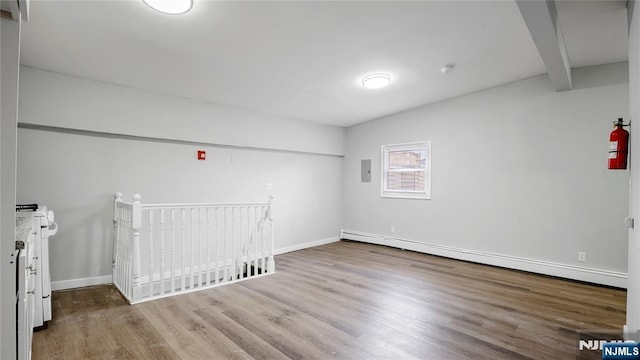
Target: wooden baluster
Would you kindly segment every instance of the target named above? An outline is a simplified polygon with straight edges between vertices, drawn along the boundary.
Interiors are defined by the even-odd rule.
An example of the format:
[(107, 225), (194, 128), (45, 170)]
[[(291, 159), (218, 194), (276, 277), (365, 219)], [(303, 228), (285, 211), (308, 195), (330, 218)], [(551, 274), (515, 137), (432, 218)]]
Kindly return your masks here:
[(131, 211), (127, 216), (127, 226), (124, 232), (123, 243), (122, 243), (124, 252), (123, 255), (122, 267), (123, 277), (124, 275), (123, 281), (124, 291), (128, 299), (131, 299), (131, 260), (132, 254), (131, 247), (133, 243), (133, 235), (131, 227)]
[(237, 275), (236, 246), (236, 228), (235, 230), (236, 225), (235, 214), (236, 214), (235, 207), (231, 207), (231, 243), (230, 241), (231, 253), (232, 281), (236, 280)]
[(251, 270), (253, 266), (252, 261), (252, 254), (251, 250), (252, 242), (252, 234), (251, 230), (252, 226), (251, 215), (251, 207), (247, 205), (246, 209), (247, 219), (247, 240), (244, 251), (246, 258), (246, 277), (251, 277)]
[(227, 247), (228, 249), (227, 242), (227, 208), (223, 206), (222, 211), (222, 263), (224, 267), (224, 277), (223, 282), (227, 282), (229, 279), (229, 267), (228, 263), (229, 257), (227, 253), (228, 252)]
[(186, 273), (186, 260), (185, 239), (185, 208), (180, 209), (181, 213), (181, 253), (182, 257), (181, 266), (181, 291), (185, 291)]
[(165, 295), (165, 269), (164, 271), (165, 265), (165, 209), (161, 209), (160, 212), (160, 295)]
[(120, 286), (122, 291), (126, 294), (126, 278), (125, 274), (126, 268), (126, 258), (128, 257), (127, 246), (127, 236), (129, 235), (128, 230), (129, 225), (122, 208), (120, 210), (119, 226), (119, 230), (118, 259), (118, 264), (116, 264), (119, 281)]
[(118, 254), (118, 258), (117, 271), (119, 279), (119, 283), (122, 291), (125, 291), (125, 282), (124, 271), (126, 262), (124, 259), (126, 256), (126, 237), (128, 234), (128, 224), (125, 220), (125, 215), (123, 212), (123, 208), (120, 208), (119, 229)]
[(258, 247), (260, 246), (259, 241), (260, 243), (260, 234), (262, 231), (262, 226), (260, 222), (261, 221), (260, 214), (260, 208), (261, 207), (257, 206), (253, 208), (253, 215), (256, 220), (255, 225), (253, 237), (253, 255), (255, 259), (254, 264), (255, 262), (256, 272), (260, 266), (259, 262), (260, 260), (260, 256), (258, 252)]
[(256, 274), (256, 270), (257, 268), (255, 262), (254, 246), (255, 240), (257, 219), (255, 217), (255, 206), (248, 206), (247, 209), (248, 213), (249, 223), (248, 228), (249, 232), (247, 248), (247, 276), (249, 277)]
[(127, 292), (129, 299), (132, 299), (133, 293), (133, 228), (132, 226), (133, 214), (131, 214), (131, 219), (130, 225), (128, 230), (127, 241), (127, 247), (128, 257), (127, 261), (126, 270)]
[(263, 206), (263, 230), (261, 233), (261, 247), (262, 245), (261, 253), (263, 272), (267, 272), (267, 258), (268, 254), (267, 247), (267, 233), (269, 224), (268, 219), (268, 206)]
[(246, 237), (244, 233), (246, 228), (245, 224), (246, 220), (246, 207), (244, 206), (238, 208), (239, 216), (239, 224), (240, 228), (238, 230), (238, 253), (239, 265), (238, 263), (239, 278), (241, 279), (245, 277), (245, 273), (244, 269), (245, 263), (245, 258), (244, 260), (245, 251)]
[(270, 194), (268, 205), (269, 208), (268, 215), (270, 226), (270, 240), (269, 238), (270, 245), (269, 250), (268, 273), (275, 273), (274, 246), (274, 239), (275, 231), (274, 227), (273, 210), (273, 202), (274, 196)]
[(231, 262), (231, 277), (230, 275), (232, 281), (236, 279), (237, 272), (236, 265), (236, 244), (235, 240), (236, 234), (235, 228), (236, 224), (235, 215), (236, 214), (235, 207), (231, 207), (231, 228), (230, 226), (231, 232), (229, 246), (230, 246), (231, 254), (230, 258)]
[(122, 244), (123, 248), (123, 262), (122, 266), (123, 282), (123, 290), (128, 299), (130, 299), (130, 284), (129, 282), (131, 274), (129, 271), (131, 253), (130, 252), (130, 243), (132, 240), (131, 228), (130, 213), (126, 216), (126, 223), (127, 225), (123, 233), (123, 240)]
[(244, 224), (246, 220), (244, 214), (245, 216), (245, 210), (244, 212), (245, 207), (238, 207), (239, 219), (238, 240), (238, 265), (239, 279), (242, 279), (244, 276), (244, 245), (246, 241), (244, 234), (245, 227)]
[(127, 238), (127, 242), (129, 255), (129, 261), (127, 267), (128, 274), (127, 274), (129, 297), (132, 298), (133, 296), (133, 277), (134, 269), (133, 271), (134, 263), (133, 257), (134, 251), (134, 244), (133, 239), (134, 235), (133, 222), (133, 207), (129, 216), (129, 226)]
[(206, 223), (201, 227), (202, 222), (202, 218), (201, 213), (202, 208), (197, 208), (197, 221), (199, 225), (197, 233), (198, 235), (198, 268), (197, 266), (198, 272), (198, 287), (203, 287), (203, 272), (204, 268), (203, 259), (203, 254), (204, 248), (202, 244), (203, 240), (202, 232), (205, 231), (206, 235)]
[(270, 227), (270, 240), (269, 238), (270, 245), (269, 250), (268, 273), (275, 273), (274, 246), (274, 236), (275, 232), (274, 225), (274, 220), (272, 215), (273, 211), (273, 202), (274, 196), (270, 194), (268, 205), (269, 210), (268, 211), (268, 216)]
[(268, 207), (263, 207), (263, 214), (262, 212), (263, 220), (263, 230), (261, 233), (261, 255), (263, 273), (267, 271), (267, 248), (265, 232), (267, 231), (268, 219)]
[(215, 248), (214, 247), (215, 257), (215, 283), (218, 284), (220, 283), (220, 248), (221, 246), (218, 234), (219, 229), (218, 212), (218, 208), (214, 206), (213, 210), (214, 228), (214, 239), (213, 237)]
[(234, 225), (233, 229), (234, 233), (232, 239), (233, 248), (234, 270), (234, 280), (238, 280), (241, 276), (240, 266), (240, 257), (242, 238), (242, 223), (241, 208), (236, 206), (234, 209)]
[(242, 207), (236, 207), (236, 213), (237, 213), (234, 230), (235, 231), (234, 240), (234, 247), (235, 255), (234, 253), (235, 265), (235, 275), (234, 279), (241, 279), (243, 272), (241, 268), (242, 264), (241, 254), (242, 242), (242, 231), (243, 227), (242, 225), (243, 221), (242, 216)]
[(128, 298), (130, 298), (129, 289), (129, 282), (131, 274), (132, 273), (128, 273), (129, 269), (130, 247), (132, 242), (131, 223), (129, 218), (127, 216), (127, 225), (124, 231), (124, 235), (122, 244), (123, 246), (123, 266), (122, 270), (124, 275), (123, 280), (124, 291)]
[(243, 207), (238, 207), (238, 218), (237, 243), (237, 257), (238, 279), (242, 279), (244, 275), (244, 266), (243, 249), (245, 240), (244, 237), (244, 228), (245, 230), (244, 223), (245, 221), (243, 213)]
[(264, 228), (264, 210), (262, 205), (257, 208), (259, 219), (260, 224), (259, 225), (259, 230), (256, 236), (256, 254), (257, 260), (256, 258), (257, 267), (258, 265), (264, 274), (262, 256), (262, 248), (263, 236), (262, 236)]
[(129, 276), (128, 274), (129, 282), (130, 293), (131, 299), (134, 295), (133, 292), (134, 286), (133, 281), (134, 283), (134, 276), (133, 278), (135, 262), (134, 253), (134, 231), (133, 224), (134, 218), (133, 209), (132, 207), (131, 218), (131, 226), (129, 231), (130, 233), (128, 237), (129, 245), (130, 258), (129, 269)]
[(133, 196), (132, 213), (132, 231), (133, 235), (132, 240), (133, 244), (132, 259), (132, 276), (133, 282), (132, 287), (132, 300), (136, 301), (140, 299), (141, 264), (140, 249), (140, 232), (142, 220), (142, 212), (141, 197), (138, 193)]
[(153, 297), (154, 295), (153, 282), (154, 284), (153, 261), (153, 230), (154, 212), (153, 208), (148, 210), (149, 245), (148, 249), (149, 253), (149, 264), (148, 276), (149, 288), (148, 297)]
[(127, 207), (126, 212), (124, 208), (121, 211), (121, 240), (119, 246), (121, 250), (120, 258), (122, 262), (120, 266), (119, 275), (121, 278), (121, 285), (126, 295), (128, 290), (128, 283), (130, 275), (127, 272), (129, 268), (128, 262), (129, 258), (130, 248), (132, 240), (131, 225), (131, 213), (132, 209), (128, 208)]
[(206, 208), (207, 228), (206, 236), (207, 248), (206, 264), (205, 268), (207, 273), (206, 274), (206, 282), (207, 286), (211, 286), (211, 248), (213, 244), (213, 237), (212, 228), (213, 230), (211, 215), (211, 208)]
[(254, 231), (254, 247), (253, 251), (255, 260), (254, 261), (254, 265), (256, 274), (257, 274), (259, 266), (259, 256), (258, 249), (259, 243), (258, 238), (259, 240), (259, 235), (262, 231), (262, 229), (260, 223), (261, 219), (260, 218), (260, 207), (254, 207), (255, 230)]
[(191, 217), (190, 238), (190, 252), (189, 270), (190, 276), (189, 280), (190, 284), (190, 289), (194, 289), (194, 280), (195, 274), (194, 259), (196, 255), (195, 237), (195, 228), (197, 227), (197, 223), (195, 221), (194, 210), (196, 209), (191, 208), (190, 213)]
[(171, 215), (171, 262), (170, 266), (171, 276), (171, 287), (170, 292), (172, 293), (176, 291), (175, 279), (176, 275), (175, 273), (176, 253), (175, 240), (176, 236), (175, 231), (175, 220), (176, 222), (175, 213), (175, 209), (172, 208), (170, 213)]
[(243, 247), (243, 260), (246, 264), (245, 277), (250, 277), (251, 271), (251, 259), (250, 255), (251, 237), (251, 219), (250, 206), (245, 206), (245, 212), (247, 220), (246, 221), (246, 232), (245, 243)]
[(238, 272), (238, 278), (243, 280), (244, 276), (244, 251), (245, 237), (243, 236), (244, 228), (245, 217), (243, 215), (243, 207), (238, 207), (239, 227), (238, 231), (237, 248), (238, 252), (237, 256), (238, 260), (237, 264)]
[(252, 218), (253, 212), (251, 206), (247, 206), (247, 213), (248, 221), (247, 228), (248, 232), (246, 249), (247, 265), (247, 277), (251, 277), (251, 269), (253, 268), (252, 247), (253, 237), (252, 230), (253, 222)]
[(248, 269), (247, 275), (251, 277), (251, 273), (256, 274), (255, 258), (253, 250), (253, 245), (255, 241), (256, 222), (255, 213), (255, 207), (251, 206), (253, 207), (248, 207), (247, 211), (249, 212), (249, 220), (250, 218), (248, 230), (249, 230), (249, 235), (247, 247), (247, 264)]

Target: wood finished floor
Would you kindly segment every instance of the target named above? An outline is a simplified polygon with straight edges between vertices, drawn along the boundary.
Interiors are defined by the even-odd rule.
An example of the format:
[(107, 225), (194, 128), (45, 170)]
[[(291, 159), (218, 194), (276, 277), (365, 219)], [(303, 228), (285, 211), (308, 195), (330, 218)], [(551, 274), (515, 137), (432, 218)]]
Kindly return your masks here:
[[(53, 292), (53, 318), (47, 329), (35, 333), (32, 359), (416, 359), (577, 359), (577, 331), (607, 329), (618, 331), (624, 325), (626, 292), (622, 291), (373, 245), (345, 241), (277, 256), (277, 274), (185, 295), (129, 306), (111, 285)], [(584, 358), (600, 359), (599, 352), (581, 352)]]

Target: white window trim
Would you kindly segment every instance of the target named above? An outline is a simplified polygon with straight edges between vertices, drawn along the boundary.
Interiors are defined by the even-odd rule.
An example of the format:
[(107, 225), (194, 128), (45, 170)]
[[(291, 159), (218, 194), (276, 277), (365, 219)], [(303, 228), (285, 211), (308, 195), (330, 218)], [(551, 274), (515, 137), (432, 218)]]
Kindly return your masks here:
[[(381, 145), (381, 197), (388, 198), (419, 199), (431, 199), (431, 142), (427, 140), (428, 141)], [(425, 173), (425, 191), (419, 191), (407, 190), (399, 191), (391, 191), (386, 189), (387, 185), (387, 157), (385, 153), (389, 151), (416, 149), (417, 148), (426, 148), (427, 154)], [(401, 171), (423, 171), (421, 170), (398, 170)]]

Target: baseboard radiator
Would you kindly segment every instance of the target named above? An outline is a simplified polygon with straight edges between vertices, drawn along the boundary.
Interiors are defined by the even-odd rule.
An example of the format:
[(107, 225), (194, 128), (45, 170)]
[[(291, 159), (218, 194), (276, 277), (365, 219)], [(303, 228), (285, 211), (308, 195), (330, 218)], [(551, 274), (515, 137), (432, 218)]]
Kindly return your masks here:
[(274, 222), (272, 216), (272, 196), (268, 202), (226, 204), (142, 204), (140, 195), (134, 195), (132, 203), (122, 200), (122, 193), (115, 195), (114, 216), (113, 283), (131, 304), (204, 289), (275, 273), (274, 248)]

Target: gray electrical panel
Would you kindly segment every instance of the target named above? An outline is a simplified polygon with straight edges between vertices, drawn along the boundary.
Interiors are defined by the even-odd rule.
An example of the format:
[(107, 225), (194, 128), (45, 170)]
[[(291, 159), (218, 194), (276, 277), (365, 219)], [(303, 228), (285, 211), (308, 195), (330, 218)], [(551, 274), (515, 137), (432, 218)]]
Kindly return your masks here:
[(371, 159), (367, 159), (365, 160), (361, 160), (361, 182), (366, 183), (370, 183), (371, 181)]

